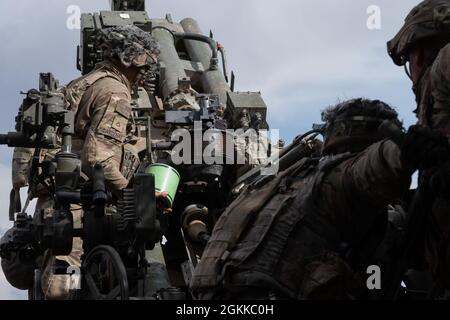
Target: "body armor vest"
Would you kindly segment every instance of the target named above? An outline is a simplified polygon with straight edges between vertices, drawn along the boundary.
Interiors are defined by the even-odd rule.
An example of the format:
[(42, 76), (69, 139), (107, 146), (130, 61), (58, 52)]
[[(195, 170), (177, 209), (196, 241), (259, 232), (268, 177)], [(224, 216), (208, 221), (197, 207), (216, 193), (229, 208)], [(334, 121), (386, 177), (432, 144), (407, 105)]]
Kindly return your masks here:
[(249, 286), (274, 289), (285, 296), (297, 299), (302, 276), (298, 272), (307, 266), (309, 260), (315, 260), (317, 254), (321, 254), (331, 250), (330, 242), (338, 246), (340, 241), (334, 227), (325, 221), (319, 221), (322, 217), (316, 202), (318, 189), (325, 176), (335, 167), (353, 155), (343, 154), (338, 156), (330, 156), (322, 159), (304, 158), (280, 174), (269, 183), (259, 190), (247, 190), (226, 210), (217, 223), (211, 239), (194, 274), (191, 287), (201, 293), (203, 288), (214, 288), (220, 284), (227, 286), (231, 281), (231, 287), (242, 286)]

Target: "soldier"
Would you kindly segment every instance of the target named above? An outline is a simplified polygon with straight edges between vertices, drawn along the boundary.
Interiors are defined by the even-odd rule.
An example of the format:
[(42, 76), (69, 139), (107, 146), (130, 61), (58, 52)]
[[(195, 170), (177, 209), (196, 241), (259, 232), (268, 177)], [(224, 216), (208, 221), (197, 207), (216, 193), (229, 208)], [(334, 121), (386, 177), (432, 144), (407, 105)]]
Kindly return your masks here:
[[(136, 165), (121, 167), (121, 160), (128, 135), (127, 128), (128, 121), (131, 114), (131, 94), (132, 88), (144, 81), (146, 73), (157, 71), (158, 44), (149, 34), (134, 26), (125, 26), (101, 30), (98, 38), (100, 47), (103, 51), (104, 61), (98, 64), (92, 72), (70, 83), (67, 87), (65, 93), (70, 109), (76, 112), (74, 151), (81, 156), (83, 167), (83, 172), (89, 176), (92, 167), (99, 162), (103, 164), (106, 182), (110, 190), (119, 191), (125, 188), (128, 184)], [(126, 153), (131, 151), (127, 148)]]
[[(158, 71), (158, 63), (159, 45), (151, 35), (134, 26), (122, 26), (101, 30), (97, 36), (98, 44), (103, 54), (104, 61), (96, 65), (92, 72), (73, 81), (62, 89), (66, 97), (68, 109), (76, 112), (75, 127), (75, 134), (73, 138), (73, 152), (79, 155), (82, 161), (82, 170), (87, 180), (90, 176), (93, 166), (98, 163), (103, 164), (106, 186), (117, 197), (121, 197), (121, 190), (127, 187), (135, 171), (139, 165), (139, 148), (134, 144), (136, 141), (129, 132), (128, 122), (132, 111), (131, 104), (131, 94), (134, 87), (143, 84), (148, 73), (154, 73)], [(42, 288), (46, 299), (66, 299), (71, 297), (69, 290), (70, 278), (64, 275), (54, 274), (55, 266), (79, 266), (82, 253), (82, 243), (80, 238), (74, 238), (73, 249), (69, 256), (53, 256), (49, 250), (45, 255), (43, 265)], [(14, 273), (14, 262), (3, 259), (2, 266), (11, 283), (18, 283), (24, 288), (23, 282), (13, 280), (24, 276)], [(80, 207), (71, 207), (75, 226), (80, 226), (82, 213)], [(38, 208), (48, 215), (52, 214), (53, 202), (43, 200), (44, 204)], [(22, 164), (22, 171), (26, 171), (26, 164)], [(166, 195), (157, 193), (158, 198)]]
[[(441, 147), (441, 142), (432, 138), (419, 127), (409, 130), (407, 137), (420, 137), (428, 142), (418, 148), (412, 143), (406, 143), (402, 152), (391, 140), (384, 140), (377, 129), (382, 121), (389, 120), (401, 127), (396, 111), (381, 101), (357, 99), (342, 103), (325, 111), (322, 116), (326, 123), (323, 158), (303, 158), (262, 187), (248, 187), (226, 210), (218, 221), (200, 262), (196, 267), (191, 285), (194, 294), (201, 299), (264, 299), (277, 298), (300, 299), (347, 299), (368, 297), (364, 278), (367, 266), (374, 262), (372, 258), (385, 233), (387, 221), (387, 204), (392, 200), (401, 197), (409, 188), (411, 175), (424, 157)], [(411, 157), (401, 157), (403, 151), (415, 155)]]
[(439, 130), (450, 139), (450, 103), (450, 92), (448, 83), (450, 79), (450, 0), (425, 0), (415, 7), (408, 15), (402, 28), (392, 40), (387, 43), (388, 51), (395, 64), (404, 67), (413, 84), (413, 90), (416, 96), (417, 106), (416, 112), (419, 124)]
[[(86, 75), (69, 83), (65, 89), (65, 96), (68, 103), (68, 109), (76, 112), (75, 127), (75, 133), (73, 141), (73, 151), (79, 155), (82, 161), (82, 171), (89, 178), (93, 167), (97, 162), (103, 165), (106, 185), (117, 197), (121, 197), (121, 192), (128, 184), (139, 164), (138, 150), (132, 145), (134, 141), (128, 131), (128, 122), (132, 111), (131, 104), (131, 95), (133, 88), (143, 85), (146, 74), (158, 71), (157, 57), (159, 53), (159, 46), (152, 36), (135, 26), (124, 26), (101, 30), (97, 36), (98, 46), (102, 50), (104, 61), (98, 64), (93, 71)], [(50, 269), (46, 268), (43, 278), (43, 287), (45, 295), (55, 298), (66, 295), (66, 279), (59, 285), (52, 285), (53, 282), (61, 277), (52, 274)], [(67, 257), (54, 257), (64, 261), (69, 265), (79, 265), (82, 252), (81, 239), (74, 238), (73, 252)], [(75, 223), (81, 223), (81, 208), (72, 208)], [(51, 266), (52, 262), (46, 265)]]
[[(414, 7), (405, 20), (405, 24), (393, 39), (387, 43), (389, 54), (396, 65), (405, 66), (408, 75), (412, 81), (417, 104), (416, 112), (419, 124), (439, 131), (450, 140), (450, 0), (426, 0)], [(422, 226), (425, 231), (420, 247), (421, 255), (426, 259), (413, 267), (430, 271), (433, 275), (435, 282), (435, 291), (437, 295), (450, 288), (450, 254), (448, 247), (450, 240), (450, 224), (448, 220), (450, 205), (446, 191), (442, 188), (446, 183), (435, 183), (439, 180), (444, 182), (450, 171), (448, 164), (440, 167), (439, 171), (431, 170), (423, 170), (420, 175), (421, 186), (425, 186), (428, 182), (433, 181), (435, 187), (440, 185), (439, 190), (430, 191), (434, 198), (427, 199), (427, 211), (432, 211), (433, 214), (423, 213), (426, 217), (426, 228)], [(423, 198), (423, 194), (419, 195)]]

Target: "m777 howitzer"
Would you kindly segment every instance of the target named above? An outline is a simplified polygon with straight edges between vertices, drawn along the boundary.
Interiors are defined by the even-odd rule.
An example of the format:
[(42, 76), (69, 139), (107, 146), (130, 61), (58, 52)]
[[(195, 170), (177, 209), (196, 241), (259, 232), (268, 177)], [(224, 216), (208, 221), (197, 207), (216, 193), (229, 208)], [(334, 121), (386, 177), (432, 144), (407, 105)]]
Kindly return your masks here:
[[(15, 222), (18, 230), (16, 247), (3, 246), (2, 254), (7, 255), (10, 250), (22, 250), (25, 256), (39, 255), (46, 249), (52, 249), (55, 254), (64, 255), (70, 252), (73, 237), (82, 237), (84, 253), (81, 268), (82, 286), (77, 298), (92, 299), (185, 299), (192, 270), (200, 256), (216, 220), (229, 201), (231, 189), (239, 175), (253, 166), (246, 164), (237, 164), (225, 162), (207, 163), (201, 156), (210, 144), (215, 144), (215, 157), (223, 159), (228, 156), (224, 149), (224, 137), (230, 136), (228, 129), (246, 131), (250, 129), (258, 132), (269, 128), (266, 121), (267, 108), (259, 92), (234, 92), (234, 75), (229, 77), (224, 48), (211, 37), (203, 35), (196, 21), (189, 18), (177, 23), (168, 15), (163, 19), (150, 19), (145, 11), (144, 1), (125, 1), (112, 1), (112, 10), (93, 14), (83, 14), (81, 18), (81, 42), (77, 50), (77, 66), (83, 75), (89, 73), (102, 58), (100, 49), (96, 47), (95, 34), (99, 30), (116, 26), (132, 24), (153, 35), (160, 44), (160, 72), (147, 77), (145, 88), (135, 88), (133, 95), (133, 112), (129, 125), (133, 130), (133, 134), (146, 140), (146, 151), (141, 153), (141, 165), (135, 174), (129, 189), (124, 189), (121, 200), (114, 200), (106, 187), (101, 166), (96, 166), (89, 182), (82, 178), (80, 161), (71, 151), (74, 114), (65, 109), (64, 96), (60, 94), (56, 83), (50, 74), (41, 74), (41, 91), (29, 90), (17, 118), (16, 132), (0, 136), (0, 143), (15, 147), (35, 148), (36, 152), (30, 171), (30, 190), (36, 184), (43, 185), (53, 195), (55, 215), (50, 219), (38, 214), (33, 218), (27, 216), (25, 210), (17, 210)], [(175, 168), (180, 173), (180, 182), (170, 216), (163, 215), (156, 210), (155, 177), (145, 172), (148, 166), (161, 163)], [(198, 149), (194, 146), (188, 159), (193, 160), (200, 152), (200, 162), (173, 163), (174, 148), (173, 133), (184, 129), (191, 138), (212, 130), (214, 134), (205, 139)], [(70, 205), (81, 205), (84, 213), (82, 228), (74, 227)], [(53, 160), (41, 160), (37, 155), (40, 149), (60, 149)], [(102, 274), (91, 270), (101, 270), (105, 262), (113, 266)], [(41, 293), (36, 280), (34, 299), (40, 299)]]
[[(165, 235), (167, 242), (163, 247), (164, 261), (175, 286), (184, 286), (190, 281), (190, 274), (199, 257), (214, 223), (229, 201), (231, 188), (237, 177), (253, 166), (222, 163), (206, 163), (201, 156), (209, 144), (217, 143), (217, 156), (230, 158), (234, 156), (222, 150), (226, 140), (236, 138), (235, 134), (229, 134), (228, 130), (241, 131), (253, 130), (257, 132), (268, 129), (267, 118), (267, 107), (259, 92), (234, 92), (235, 76), (229, 75), (225, 49), (213, 37), (204, 35), (197, 22), (190, 17), (177, 22), (169, 14), (163, 19), (151, 19), (145, 11), (141, 11), (143, 3), (130, 1), (113, 1), (113, 8), (123, 11), (107, 11), (91, 14), (83, 14), (81, 18), (81, 43), (78, 49), (78, 68), (84, 74), (89, 72), (102, 59), (93, 39), (96, 30), (120, 25), (133, 24), (152, 34), (160, 44), (160, 72), (149, 79), (147, 89), (139, 89), (136, 95), (134, 116), (140, 120), (150, 119), (143, 133), (151, 142), (147, 149), (149, 164), (162, 162), (173, 167), (180, 173), (181, 179), (173, 209), (173, 213), (169, 218), (169, 228)], [(174, 151), (172, 137), (180, 129), (187, 130), (192, 142), (197, 134), (206, 140), (198, 149), (193, 145), (191, 155), (183, 158), (188, 158), (192, 162), (174, 163), (172, 155)], [(205, 133), (209, 130), (215, 132), (209, 139)], [(194, 161), (199, 152), (201, 161)], [(184, 278), (184, 281), (174, 280)], [(162, 146), (168, 147), (165, 151)]]

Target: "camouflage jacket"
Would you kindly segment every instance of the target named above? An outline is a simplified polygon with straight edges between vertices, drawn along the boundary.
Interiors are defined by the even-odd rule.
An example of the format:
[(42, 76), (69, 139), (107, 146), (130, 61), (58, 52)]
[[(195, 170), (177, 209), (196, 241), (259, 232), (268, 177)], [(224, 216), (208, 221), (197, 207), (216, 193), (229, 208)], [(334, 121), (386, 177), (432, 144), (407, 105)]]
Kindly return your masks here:
[[(129, 82), (125, 77), (115, 66), (108, 62), (104, 62), (97, 65), (92, 72), (73, 81), (61, 89), (65, 95), (67, 103), (67, 108), (77, 113), (75, 124), (75, 135), (73, 139), (73, 150), (82, 159), (83, 171), (89, 177), (92, 166), (99, 161), (104, 165), (107, 184), (111, 190), (116, 191), (120, 190), (127, 186), (128, 182), (139, 162), (136, 148), (130, 143), (124, 144), (127, 134), (127, 125), (131, 112), (131, 87)], [(12, 176), (13, 188), (17, 190), (28, 185), (28, 181), (31, 162), (35, 150), (31, 148), (15, 148), (12, 161)], [(40, 155), (52, 158), (58, 150), (41, 150)], [(124, 153), (129, 161), (123, 161)], [(45, 194), (44, 188), (37, 188)]]
[[(283, 172), (261, 189), (247, 189), (230, 205), (217, 222), (211, 238), (195, 271), (191, 284), (194, 293), (201, 298), (227, 297), (223, 290), (229, 293), (244, 287), (246, 292), (253, 287), (259, 292), (263, 289), (271, 290), (287, 298), (312, 298), (319, 287), (332, 282), (332, 278), (338, 273), (342, 276), (351, 274), (350, 270), (367, 258), (357, 254), (364, 252), (367, 256), (374, 252), (365, 252), (367, 247), (376, 248), (382, 238), (387, 221), (387, 205), (389, 201), (400, 197), (409, 189), (411, 172), (407, 172), (401, 165), (399, 148), (390, 141), (386, 140), (375, 144), (357, 155), (347, 155), (336, 160), (324, 158), (315, 166), (305, 166), (305, 159)], [(339, 248), (342, 243), (348, 243), (353, 250), (353, 255), (344, 261), (339, 256)], [(242, 298), (262, 298), (252, 296)], [(375, 228), (377, 233), (372, 233)]]
[(418, 107), (416, 111), (418, 118), (419, 124), (433, 128), (438, 130), (445, 135), (450, 138), (450, 43), (443, 48), (430, 68), (425, 72), (423, 77), (416, 90), (416, 99)]
[(86, 75), (69, 83), (64, 91), (70, 109), (76, 112), (74, 146), (74, 152), (81, 156), (83, 172), (90, 176), (92, 167), (98, 162), (103, 164), (107, 186), (114, 191), (120, 191), (128, 185), (128, 178), (121, 173), (121, 165), (124, 144), (127, 136), (127, 125), (131, 112), (131, 87), (129, 81), (114, 65), (108, 62), (104, 62), (97, 65), (93, 71)]

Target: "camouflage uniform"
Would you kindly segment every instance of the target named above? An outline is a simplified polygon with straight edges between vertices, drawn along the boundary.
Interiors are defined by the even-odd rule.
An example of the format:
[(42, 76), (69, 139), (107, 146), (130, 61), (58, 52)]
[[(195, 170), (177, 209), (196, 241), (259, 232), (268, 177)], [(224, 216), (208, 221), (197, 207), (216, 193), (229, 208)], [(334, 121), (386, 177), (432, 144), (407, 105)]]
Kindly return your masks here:
[[(254, 299), (284, 298), (295, 299), (344, 299), (364, 296), (364, 283), (363, 276), (376, 248), (383, 238), (387, 222), (387, 204), (409, 189), (411, 172), (402, 165), (399, 148), (389, 140), (381, 140), (359, 153), (342, 153), (321, 158), (304, 158), (288, 169), (280, 173), (270, 182), (259, 188), (248, 187), (227, 209), (216, 224), (212, 236), (194, 273), (191, 290), (201, 299), (221, 298)], [(325, 141), (325, 148), (332, 146)], [(347, 146), (352, 144), (347, 140)]]
[[(415, 111), (420, 125), (439, 131), (450, 140), (450, 43), (442, 47), (434, 61), (423, 72), (419, 81), (414, 85), (413, 89), (416, 97), (417, 107)], [(409, 48), (414, 45), (421, 46), (421, 41), (429, 39), (442, 39), (443, 44), (450, 42), (450, 0), (426, 0), (417, 5), (406, 18), (404, 26), (388, 44), (388, 51), (395, 64), (400, 66), (406, 64)], [(448, 218), (448, 213), (450, 209), (450, 202), (446, 199), (437, 199), (432, 210), (433, 214), (429, 216), (424, 246), (425, 268), (433, 273), (438, 288), (450, 288), (450, 275), (448, 271), (450, 266), (450, 222)], [(423, 171), (420, 177), (430, 176), (432, 172)]]
[[(134, 66), (148, 74), (155, 74), (158, 69), (157, 58), (159, 47), (155, 40), (147, 33), (134, 26), (124, 26), (101, 30), (98, 36), (99, 47), (102, 48), (105, 61), (97, 65), (92, 72), (70, 83), (65, 90), (65, 94), (69, 109), (76, 112), (74, 146), (73, 150), (80, 155), (82, 162), (82, 171), (90, 177), (92, 167), (97, 163), (101, 163), (104, 168), (105, 179), (108, 188), (117, 194), (126, 187), (138, 164), (137, 150), (126, 141), (128, 135), (127, 126), (132, 110), (131, 105), (131, 95), (132, 85), (116, 65), (121, 65), (126, 68)], [(124, 164), (123, 159), (131, 159)], [(131, 138), (130, 142), (137, 142)]]
[(110, 190), (119, 191), (125, 188), (129, 181), (121, 172), (122, 149), (127, 135), (127, 125), (131, 112), (131, 85), (124, 75), (110, 62), (104, 62), (97, 65), (96, 69), (87, 75), (70, 83), (66, 90), (66, 96), (72, 110), (77, 110), (73, 151), (81, 156), (83, 172), (90, 176), (92, 167), (98, 162), (103, 163), (106, 183)]
[(440, 51), (438, 56), (430, 68), (425, 73), (422, 80), (418, 86), (416, 95), (418, 106), (418, 117), (419, 123), (425, 126), (428, 126), (439, 131), (450, 139), (450, 43)]

